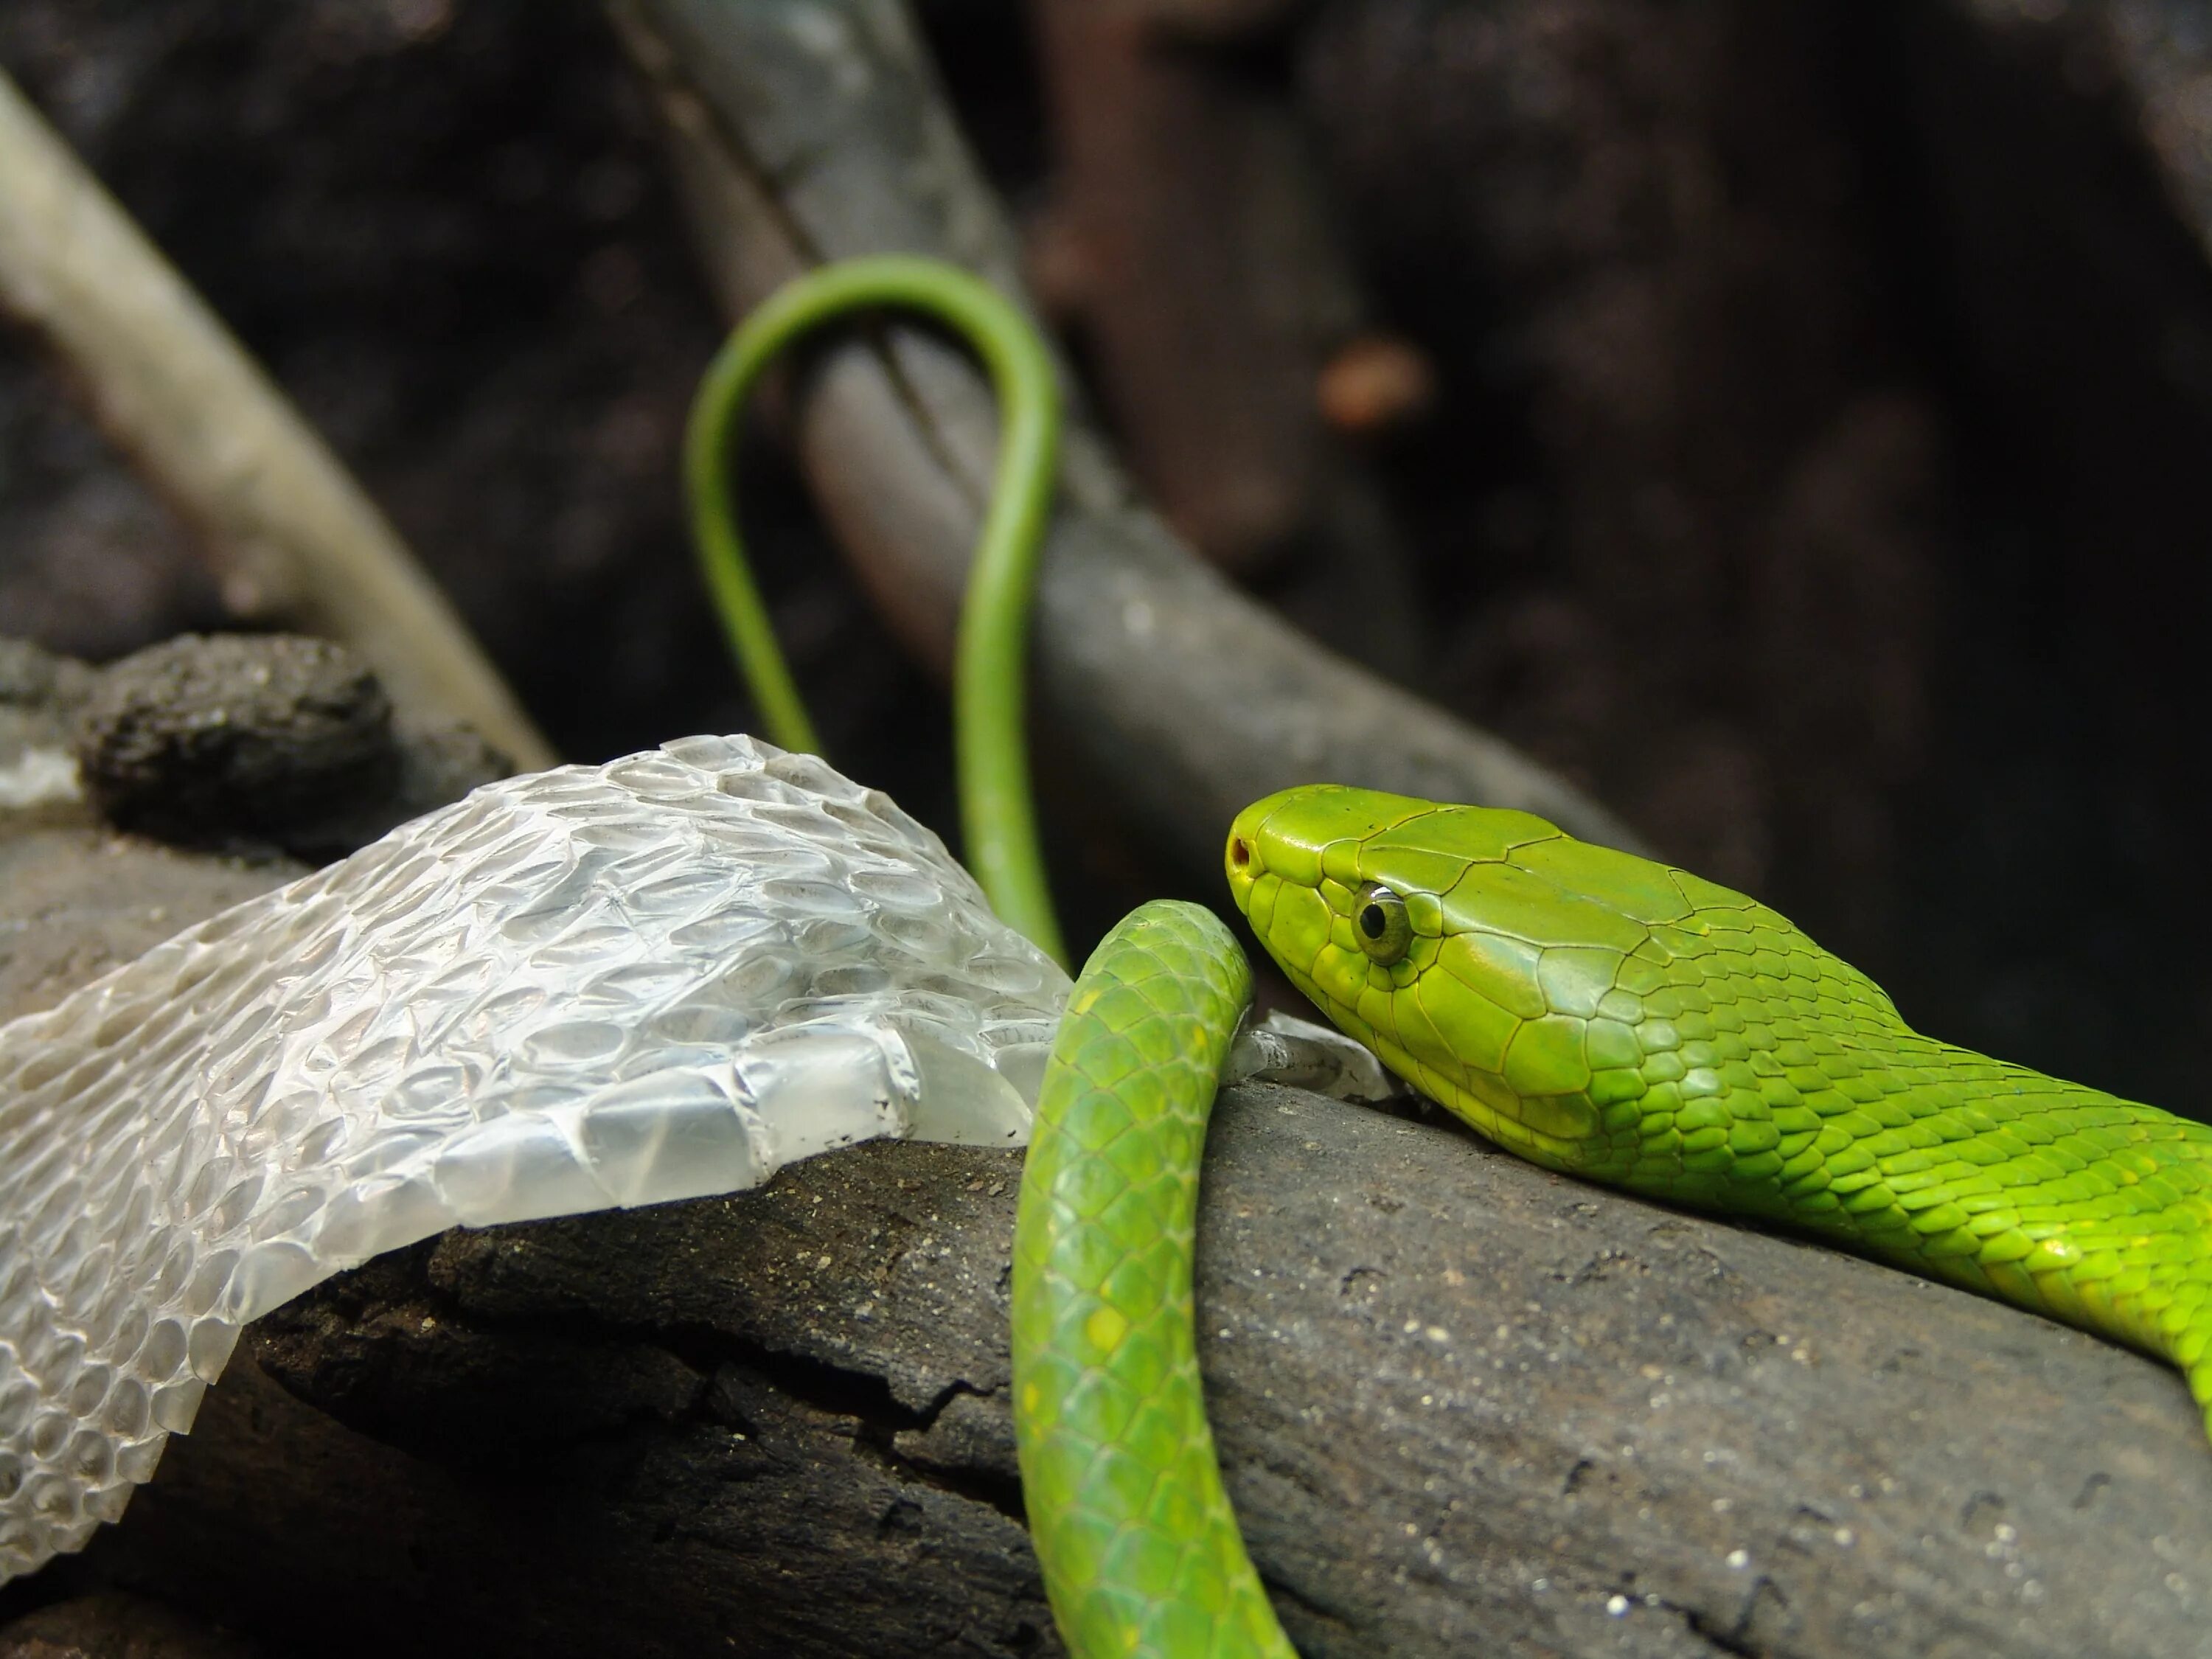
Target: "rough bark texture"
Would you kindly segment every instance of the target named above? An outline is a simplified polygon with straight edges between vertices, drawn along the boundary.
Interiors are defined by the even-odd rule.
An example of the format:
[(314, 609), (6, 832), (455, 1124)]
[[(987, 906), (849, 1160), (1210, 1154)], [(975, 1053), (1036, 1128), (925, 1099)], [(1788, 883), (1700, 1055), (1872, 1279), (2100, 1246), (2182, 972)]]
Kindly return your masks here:
[[(2150, 1363), (2001, 1308), (1825, 1252), (1595, 1194), (1487, 1151), (1461, 1132), (1255, 1087), (1224, 1100), (1210, 1149), (1200, 1279), (1208, 1380), (1232, 1493), (1292, 1636), (1308, 1655), (1504, 1653), (2196, 1654), (2212, 1562), (2212, 1460), (2179, 1380)], [(261, 1323), (155, 1482), (65, 1579), (128, 1583), (321, 1652), (581, 1655), (1025, 1653), (1054, 1650), (1017, 1511), (1007, 1404), (1004, 1281), (1018, 1157), (891, 1146), (814, 1161), (751, 1196), (447, 1238), (373, 1266)]]

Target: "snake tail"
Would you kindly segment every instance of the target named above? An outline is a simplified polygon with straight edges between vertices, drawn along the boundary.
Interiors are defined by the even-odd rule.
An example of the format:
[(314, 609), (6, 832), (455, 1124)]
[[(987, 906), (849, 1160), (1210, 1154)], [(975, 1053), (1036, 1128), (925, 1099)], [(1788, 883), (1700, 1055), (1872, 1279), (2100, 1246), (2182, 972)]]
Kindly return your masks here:
[(965, 592), (955, 651), (954, 719), (965, 860), (999, 915), (1060, 964), (1067, 962), (1043, 868), (1029, 780), (1025, 737), (1027, 628), (1041, 547), (1053, 504), (1062, 416), (1057, 380), (1048, 348), (1023, 313), (984, 281), (942, 260), (883, 254), (820, 266), (786, 284), (738, 325), (711, 364), (694, 398), (685, 441), (684, 474), (694, 540), (708, 585), (769, 738), (784, 749), (820, 754), (823, 747), (775, 635), (743, 549), (728, 471), (735, 427), (745, 398), (775, 356), (801, 337), (859, 312), (886, 308), (922, 314), (951, 330), (983, 360), (999, 402), (1002, 428), (995, 477)]
[(1225, 854), (1231, 891), (1268, 951), (1298, 987), (1401, 1075), (1496, 1142), (1542, 1165), (1682, 1205), (1773, 1221), (1875, 1258), (2085, 1328), (2171, 1361), (2183, 1370), (2212, 1431), (2212, 1127), (1925, 1036), (1910, 1027), (1881, 988), (1764, 904), (1680, 870), (1577, 841), (1531, 815), (1320, 785), (1285, 792), (1249, 807), (1233, 824)]
[(1192, 1270), (1200, 1156), (1220, 1067), (1251, 993), (1250, 968), (1224, 924), (1200, 906), (1164, 900), (1140, 907), (1107, 935), (1079, 977), (1042, 1084), (1017, 1218), (1012, 1295), (1015, 1420), (1024, 1498), (1055, 1620), (1079, 1659), (1143, 1654), (1162, 1659), (1294, 1659), (1246, 1552), (1218, 1473), (1194, 1340)]

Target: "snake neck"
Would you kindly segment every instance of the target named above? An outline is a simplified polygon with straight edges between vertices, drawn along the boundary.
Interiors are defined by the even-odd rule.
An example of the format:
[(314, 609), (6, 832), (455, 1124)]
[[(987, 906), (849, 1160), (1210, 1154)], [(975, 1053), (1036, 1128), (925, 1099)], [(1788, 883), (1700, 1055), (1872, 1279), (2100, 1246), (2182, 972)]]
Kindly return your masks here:
[(1764, 904), (1680, 870), (1574, 840), (1523, 812), (1437, 804), (1337, 787), (1311, 787), (1255, 802), (1232, 825), (1225, 858), (1231, 892), (1287, 976), (1407, 1079), (1508, 1149), (1548, 1167), (1686, 1205), (1772, 1220), (1913, 1270), (2069, 1321), (2176, 1360), (2204, 1404), (2212, 1394), (2212, 1127), (1920, 1036), (1876, 985)]
[(1771, 1219), (1929, 1276), (1997, 1297), (2196, 1367), (2212, 1334), (2212, 1130), (2169, 1113), (1918, 1035), (1899, 1022), (1887, 1032), (1860, 1026), (1846, 1036), (1814, 1034), (1759, 1047), (1717, 1033), (1708, 1042), (1686, 1041), (1651, 1080), (1633, 1113), (1592, 1105), (1598, 1128), (1560, 1166), (1671, 1201)]

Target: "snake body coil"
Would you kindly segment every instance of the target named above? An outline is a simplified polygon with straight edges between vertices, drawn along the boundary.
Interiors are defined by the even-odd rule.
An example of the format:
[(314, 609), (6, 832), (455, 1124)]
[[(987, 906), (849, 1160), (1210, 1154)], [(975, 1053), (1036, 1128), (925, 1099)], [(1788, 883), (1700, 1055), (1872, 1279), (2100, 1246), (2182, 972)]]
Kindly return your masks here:
[(1109, 933), (1078, 979), (1048, 1070), (1024, 1176), (1013, 1253), (1012, 1306), (1015, 1413), (1025, 1502), (1058, 1623), (1076, 1654), (1289, 1656), (1291, 1651), (1247, 1555), (1218, 1473), (1194, 1345), (1192, 1278), (1200, 1154), (1230, 1038), (1252, 994), (1249, 966), (1224, 925), (1200, 906), (1166, 900), (1141, 907)]

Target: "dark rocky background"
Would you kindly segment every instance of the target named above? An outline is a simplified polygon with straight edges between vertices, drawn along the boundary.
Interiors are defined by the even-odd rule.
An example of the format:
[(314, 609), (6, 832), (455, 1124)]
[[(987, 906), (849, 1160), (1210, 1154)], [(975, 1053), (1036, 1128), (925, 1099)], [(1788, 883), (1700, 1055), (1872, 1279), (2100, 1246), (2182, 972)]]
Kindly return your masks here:
[[(1765, 896), (1877, 975), (1931, 1030), (2187, 1109), (2212, 980), (2192, 943), (2211, 902), (2189, 815), (2208, 707), (2192, 642), (2208, 612), (2197, 526), (2212, 413), (2212, 149), (2197, 111), (2209, 69), (2202, 11), (2179, 3), (1663, 4), (1656, 0), (1339, 0), (1311, 6), (1115, 1), (1121, 24), (1073, 40), (1058, 6), (940, 0), (922, 8), (957, 106), (1033, 229), (1038, 276), (1098, 377), (1129, 453), (1149, 468), (1172, 518), (1347, 647), (1588, 782), (1670, 855)], [(651, 123), (592, 6), (510, 0), (11, 0), (0, 9), (0, 58), (275, 374), (396, 519), (564, 752), (587, 759), (745, 719), (682, 543), (672, 465), (686, 396), (718, 332), (661, 177)], [(224, 617), (189, 547), (36, 365), (0, 356), (0, 629), (99, 660)], [(926, 682), (891, 651), (766, 455), (747, 479), (777, 612), (841, 757), (945, 823), (943, 718)], [(1426, 411), (1394, 421), (1323, 378), (1347, 342), (1409, 344)], [(1132, 893), (1160, 884), (1132, 851), (1091, 872)]]

